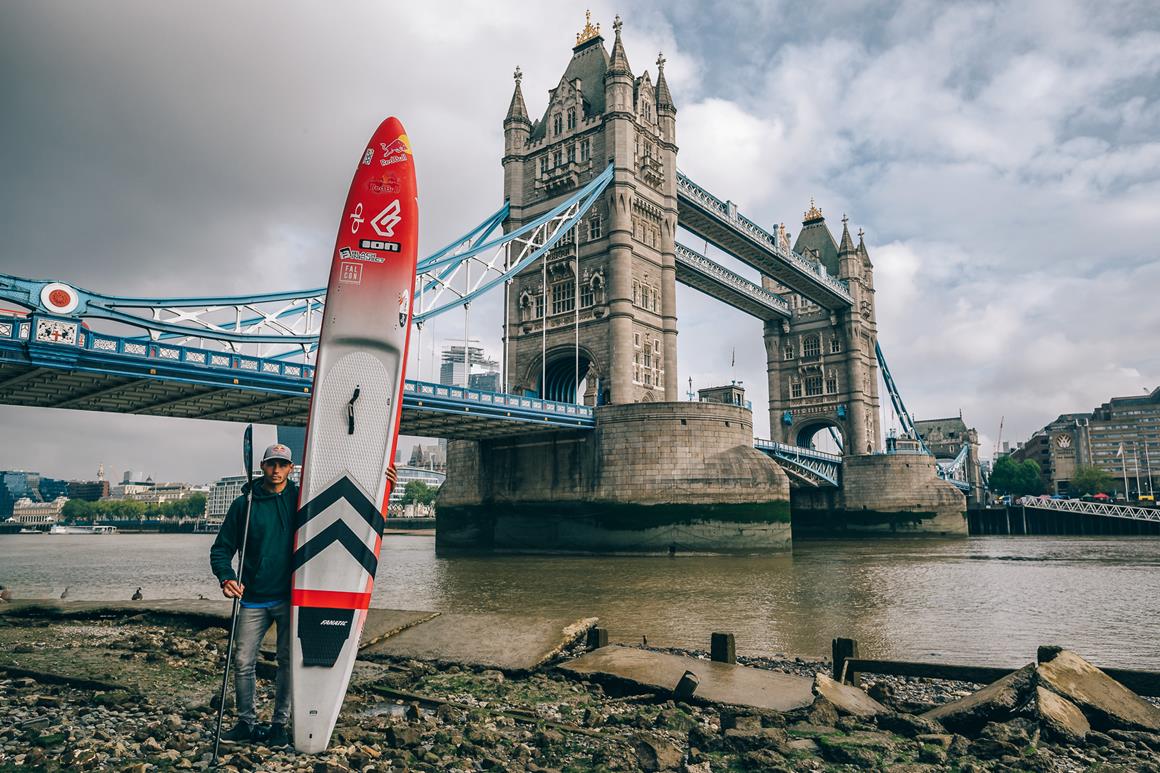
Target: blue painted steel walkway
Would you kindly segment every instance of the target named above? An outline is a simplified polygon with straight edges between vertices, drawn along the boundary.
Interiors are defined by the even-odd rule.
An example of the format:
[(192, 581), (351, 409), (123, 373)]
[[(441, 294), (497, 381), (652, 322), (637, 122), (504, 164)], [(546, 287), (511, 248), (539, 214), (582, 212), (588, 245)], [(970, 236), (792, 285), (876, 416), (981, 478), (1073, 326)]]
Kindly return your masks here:
[[(265, 358), (92, 332), (78, 319), (39, 314), (0, 317), (0, 403), (4, 404), (289, 425), (305, 425), (314, 368), (277, 358)], [(414, 381), (405, 382), (401, 430), (404, 434), (450, 438), (483, 438), (538, 430), (591, 429), (596, 425), (591, 407)]]

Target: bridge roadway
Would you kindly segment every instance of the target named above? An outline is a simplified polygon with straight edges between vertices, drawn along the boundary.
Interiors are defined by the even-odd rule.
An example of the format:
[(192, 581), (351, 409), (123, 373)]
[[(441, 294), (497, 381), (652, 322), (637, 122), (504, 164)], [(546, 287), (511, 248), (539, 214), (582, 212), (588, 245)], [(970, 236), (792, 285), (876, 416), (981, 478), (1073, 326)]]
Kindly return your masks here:
[(827, 309), (848, 309), (854, 302), (845, 283), (827, 273), (820, 263), (813, 262), (779, 245), (776, 237), (739, 213), (733, 203), (721, 200), (698, 185), (681, 172), (677, 173), (678, 225), (716, 246), (785, 286)]
[(792, 312), (787, 301), (775, 293), (769, 291), (687, 247), (678, 243), (675, 252), (676, 281), (694, 288), (718, 300), (764, 321), (791, 318)]
[[(35, 314), (28, 317), (0, 317), (0, 404), (300, 426), (306, 424), (314, 368), (275, 358), (263, 358), (94, 333), (80, 326), (78, 320)], [(478, 439), (553, 429), (592, 429), (596, 424), (591, 407), (408, 380), (404, 388), (401, 433), (429, 437)]]

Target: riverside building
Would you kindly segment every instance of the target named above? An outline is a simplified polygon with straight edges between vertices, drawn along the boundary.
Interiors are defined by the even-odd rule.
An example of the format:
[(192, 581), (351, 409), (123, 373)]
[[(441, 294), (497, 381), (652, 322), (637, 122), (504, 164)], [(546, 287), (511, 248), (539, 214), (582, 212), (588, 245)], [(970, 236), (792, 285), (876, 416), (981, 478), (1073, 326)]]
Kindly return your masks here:
[(1045, 484), (1052, 493), (1069, 494), (1071, 477), (1078, 466), (1096, 466), (1114, 477), (1114, 492), (1123, 494), (1126, 490), (1131, 497), (1153, 495), (1160, 477), (1160, 386), (1145, 395), (1112, 398), (1091, 412), (1064, 414), (1036, 432), (1011, 455), (1017, 460), (1032, 459), (1039, 463)]

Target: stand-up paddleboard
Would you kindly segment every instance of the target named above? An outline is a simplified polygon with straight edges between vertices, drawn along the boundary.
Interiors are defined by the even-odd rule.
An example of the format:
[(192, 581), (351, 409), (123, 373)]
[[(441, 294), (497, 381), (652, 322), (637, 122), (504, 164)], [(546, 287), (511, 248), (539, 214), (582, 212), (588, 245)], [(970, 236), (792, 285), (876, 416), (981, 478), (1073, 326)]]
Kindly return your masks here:
[(389, 490), (386, 474), (395, 453), (416, 268), (418, 212), (414, 166), (409, 141), (400, 122), (392, 116), (380, 125), (361, 156), (347, 199), (335, 247), (319, 341), (296, 522), (291, 601), (294, 745), (299, 752), (315, 753), (326, 749), (345, 696), (373, 587)]

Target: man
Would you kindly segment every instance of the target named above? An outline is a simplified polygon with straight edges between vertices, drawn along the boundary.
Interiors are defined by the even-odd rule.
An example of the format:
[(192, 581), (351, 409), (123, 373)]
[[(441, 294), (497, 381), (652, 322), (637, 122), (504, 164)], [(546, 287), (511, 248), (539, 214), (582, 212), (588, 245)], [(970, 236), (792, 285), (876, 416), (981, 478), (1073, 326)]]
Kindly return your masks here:
[[(261, 462), (262, 478), (253, 486), (248, 535), (240, 580), (233, 568), (233, 559), (241, 548), (246, 514), (246, 490), (232, 503), (210, 552), (211, 567), (226, 597), (240, 599), (234, 655), (235, 699), (238, 721), (233, 729), (222, 735), (222, 741), (237, 743), (260, 740), (271, 746), (287, 746), (293, 739), (288, 729), (291, 706), (290, 664), (291, 635), (290, 618), (291, 563), (298, 489), (289, 479), (292, 466), (291, 451), (286, 445), (276, 443), (265, 450)], [(276, 624), (277, 648), (275, 703), (272, 723), (267, 732), (258, 725), (254, 703), (256, 663), (260, 644), (271, 624)]]

